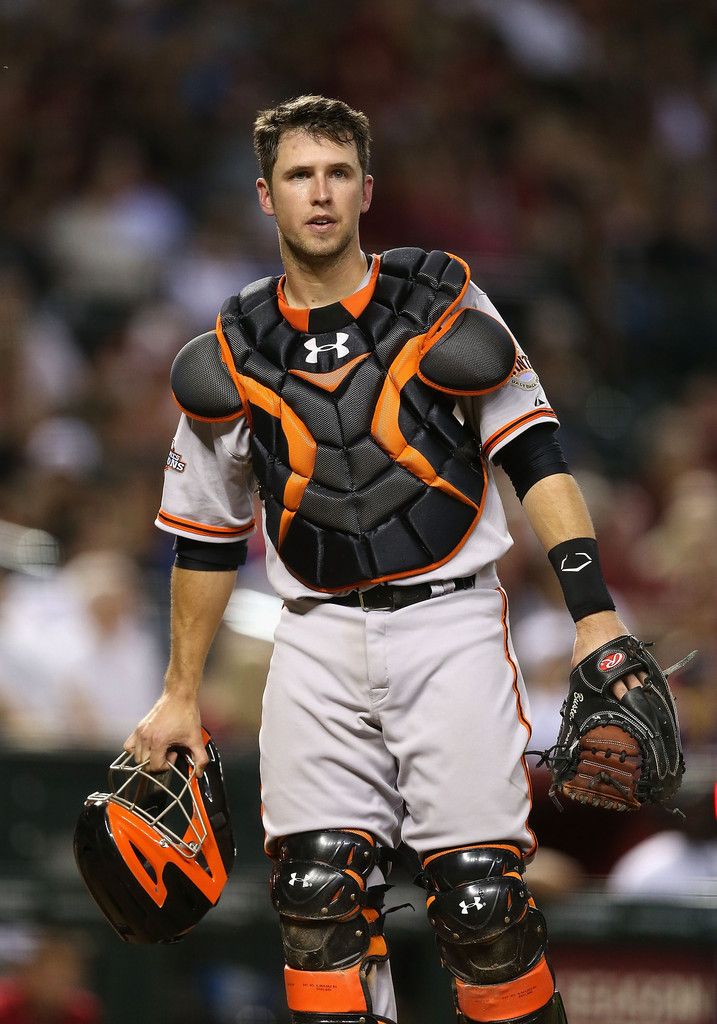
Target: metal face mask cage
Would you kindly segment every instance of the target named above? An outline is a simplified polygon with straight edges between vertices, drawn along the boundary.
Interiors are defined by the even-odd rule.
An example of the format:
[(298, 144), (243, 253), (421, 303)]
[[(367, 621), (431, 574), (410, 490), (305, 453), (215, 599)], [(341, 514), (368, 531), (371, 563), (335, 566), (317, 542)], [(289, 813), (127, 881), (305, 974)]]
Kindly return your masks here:
[(87, 798), (88, 802), (100, 801), (118, 805), (137, 815), (162, 836), (162, 840), (188, 859), (196, 858), (209, 834), (192, 785), (196, 775), (195, 765), (188, 755), (178, 757), (178, 761), (161, 774), (153, 774), (146, 770), (147, 761), (136, 765), (132, 754), (124, 752), (108, 767), (109, 793), (92, 793)]
[(202, 730), (209, 761), (200, 779), (188, 751), (177, 751), (176, 762), (160, 775), (147, 772), (147, 762), (137, 765), (125, 751), (109, 766), (109, 793), (97, 792), (88, 795), (76, 826), (74, 846), (77, 865), (93, 898), (123, 940), (141, 943), (172, 942), (184, 936), (219, 899), (232, 866), (235, 852), (219, 754), (208, 733)]

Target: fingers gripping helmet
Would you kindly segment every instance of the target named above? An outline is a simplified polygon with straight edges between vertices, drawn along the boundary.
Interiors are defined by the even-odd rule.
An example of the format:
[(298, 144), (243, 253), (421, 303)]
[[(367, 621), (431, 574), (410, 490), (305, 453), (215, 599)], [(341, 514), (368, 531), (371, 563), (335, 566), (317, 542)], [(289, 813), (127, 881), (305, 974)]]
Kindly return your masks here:
[(219, 899), (233, 863), (235, 850), (218, 751), (206, 730), (202, 730), (209, 761), (201, 778), (197, 777), (193, 762), (186, 751), (179, 751), (174, 765), (161, 774), (150, 774), (142, 764), (137, 765), (130, 754), (123, 754), (109, 767), (109, 793), (92, 793), (86, 800), (75, 830), (74, 849), (77, 866), (93, 898), (122, 939), (132, 943), (165, 943), (177, 941), (192, 928)]

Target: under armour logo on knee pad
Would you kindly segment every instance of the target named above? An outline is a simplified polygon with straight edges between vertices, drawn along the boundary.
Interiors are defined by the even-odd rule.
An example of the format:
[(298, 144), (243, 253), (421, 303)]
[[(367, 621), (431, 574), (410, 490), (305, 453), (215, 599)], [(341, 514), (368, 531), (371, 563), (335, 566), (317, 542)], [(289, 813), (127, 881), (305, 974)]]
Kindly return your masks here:
[(459, 906), (461, 907), (461, 914), (467, 915), (471, 907), (473, 907), (477, 910), (483, 909), (486, 905), (478, 895), (473, 901), (469, 903), (464, 900), (460, 902)]
[(302, 888), (310, 887), (312, 883), (307, 876), (299, 877), (297, 872), (292, 872), (289, 881), (289, 885), (293, 886), (297, 884), (301, 883)]
[(349, 337), (348, 333), (338, 332), (336, 335), (336, 344), (330, 344), (318, 345), (316, 338), (312, 338), (305, 342), (304, 347), (310, 351), (304, 360), (308, 363), (318, 363), (318, 353), (326, 351), (335, 351), (337, 358), (341, 358), (349, 354), (349, 349), (345, 343)]

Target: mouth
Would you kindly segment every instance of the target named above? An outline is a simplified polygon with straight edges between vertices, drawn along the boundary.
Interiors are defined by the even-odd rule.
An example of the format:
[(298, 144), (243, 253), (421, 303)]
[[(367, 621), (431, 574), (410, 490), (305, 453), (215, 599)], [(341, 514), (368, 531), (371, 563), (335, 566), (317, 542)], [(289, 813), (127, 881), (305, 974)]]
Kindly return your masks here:
[(315, 216), (308, 221), (307, 224), (310, 228), (317, 232), (322, 233), (331, 229), (337, 223), (334, 219), (328, 216)]

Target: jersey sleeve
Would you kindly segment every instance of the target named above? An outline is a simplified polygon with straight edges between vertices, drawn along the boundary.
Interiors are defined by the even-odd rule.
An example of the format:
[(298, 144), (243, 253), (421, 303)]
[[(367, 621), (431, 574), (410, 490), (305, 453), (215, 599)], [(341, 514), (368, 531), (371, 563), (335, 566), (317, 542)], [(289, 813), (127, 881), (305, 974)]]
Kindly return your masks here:
[[(511, 332), (518, 354), (513, 374), (503, 386), (485, 395), (476, 397), (460, 397), (459, 404), (461, 411), (481, 439), (483, 454), (493, 460), (498, 452), (511, 440), (537, 423), (552, 423), (559, 426), (559, 421), (555, 412), (551, 407), (540, 380), (529, 359)], [(464, 306), (471, 306), (493, 317), (510, 330), (485, 292), (471, 282), (463, 302)]]
[(205, 422), (192, 419), (182, 414), (166, 463), (162, 501), (155, 523), (162, 530), (184, 537), (219, 543), (226, 543), (249, 537), (255, 529), (252, 494), (252, 478), (249, 448), (249, 429), (243, 417), (229, 422)]

